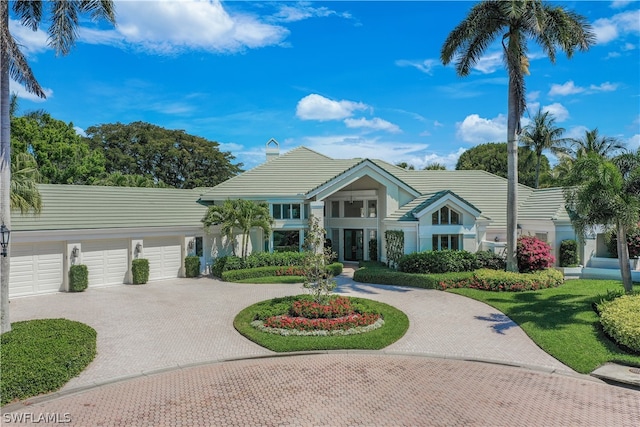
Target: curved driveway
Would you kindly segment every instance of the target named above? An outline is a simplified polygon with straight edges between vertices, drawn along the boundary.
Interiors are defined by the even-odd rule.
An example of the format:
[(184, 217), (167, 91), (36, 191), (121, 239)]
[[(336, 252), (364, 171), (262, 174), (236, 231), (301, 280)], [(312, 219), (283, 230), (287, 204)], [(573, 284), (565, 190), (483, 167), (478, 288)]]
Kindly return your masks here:
[(509, 318), (485, 304), (453, 294), (438, 291), (354, 283), (347, 275), (339, 277), (338, 293), (380, 300), (401, 309), (410, 317), (410, 328), (404, 337), (381, 352), (351, 351), (279, 356), (247, 340), (233, 329), (233, 318), (243, 307), (268, 298), (302, 293), (300, 285), (251, 285), (227, 283), (207, 278), (160, 281), (141, 286), (119, 286), (91, 289), (82, 293), (62, 293), (11, 300), (11, 321), (63, 317), (83, 322), (98, 330), (98, 355), (92, 363), (58, 393), (3, 408), (2, 422), (35, 419), (42, 413), (68, 414), (72, 425), (414, 425), (634, 425), (640, 417), (640, 392), (614, 387), (576, 373), (539, 349)]

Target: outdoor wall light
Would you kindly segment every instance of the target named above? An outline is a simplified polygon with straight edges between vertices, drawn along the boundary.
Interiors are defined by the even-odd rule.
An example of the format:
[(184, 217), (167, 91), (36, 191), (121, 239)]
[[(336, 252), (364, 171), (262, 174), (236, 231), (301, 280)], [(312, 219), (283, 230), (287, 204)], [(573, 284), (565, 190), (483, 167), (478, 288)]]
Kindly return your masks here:
[(142, 249), (143, 249), (142, 243), (138, 242), (135, 247), (134, 254), (136, 258), (142, 253)]
[(73, 250), (72, 248), (71, 256), (74, 260), (78, 258), (80, 253), (80, 249), (76, 246), (74, 246)]
[(3, 257), (6, 257), (8, 252), (7, 252), (10, 235), (10, 231), (3, 222), (0, 226), (0, 235), (1, 253)]

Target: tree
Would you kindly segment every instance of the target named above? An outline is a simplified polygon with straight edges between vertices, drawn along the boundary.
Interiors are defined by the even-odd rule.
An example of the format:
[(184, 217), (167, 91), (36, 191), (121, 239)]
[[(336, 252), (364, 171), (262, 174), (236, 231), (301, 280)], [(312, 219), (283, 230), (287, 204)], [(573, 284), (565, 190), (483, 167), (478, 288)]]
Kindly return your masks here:
[(396, 164), (396, 166), (406, 170), (415, 170), (415, 167), (412, 165), (410, 165), (406, 162), (400, 162)]
[(468, 15), (448, 36), (441, 49), (441, 60), (445, 66), (455, 59), (455, 68), (458, 76), (467, 76), (492, 42), (499, 38), (502, 44), (504, 62), (509, 76), (508, 93), (507, 138), (508, 162), (507, 219), (507, 271), (517, 271), (516, 249), (517, 229), (517, 216), (518, 153), (517, 136), (521, 132), (520, 119), (526, 108), (524, 75), (528, 74), (527, 41), (529, 37), (539, 44), (552, 63), (555, 62), (557, 48), (563, 50), (570, 59), (576, 49), (586, 51), (595, 41), (595, 36), (585, 18), (571, 11), (549, 5), (539, 0), (516, 0), (512, 1), (486, 0), (474, 5)]
[(234, 176), (241, 171), (241, 164), (232, 164), (234, 157), (228, 152), (220, 152), (218, 143), (196, 136), (190, 135), (181, 130), (170, 130), (144, 122), (135, 122), (127, 125), (119, 123), (94, 126), (86, 128), (87, 140), (91, 148), (103, 154), (106, 160), (105, 169), (108, 174), (117, 172), (127, 175), (141, 175), (151, 177), (154, 182), (162, 182), (171, 187), (180, 188), (190, 188), (214, 186)]
[(309, 228), (305, 237), (304, 277), (303, 288), (307, 289), (313, 296), (316, 303), (323, 304), (327, 304), (331, 294), (337, 285), (328, 266), (335, 255), (325, 242), (326, 231), (320, 224), (320, 219), (312, 215), (309, 218)]
[(555, 126), (555, 117), (547, 111), (543, 112), (540, 108), (533, 118), (532, 122), (524, 128), (521, 136), (520, 141), (523, 146), (532, 150), (536, 154), (535, 188), (539, 188), (540, 179), (540, 168), (543, 150), (548, 150), (557, 155), (567, 153), (566, 145), (569, 139), (561, 137), (565, 130), (564, 128)]
[(87, 142), (78, 135), (72, 123), (66, 123), (52, 117), (44, 111), (35, 111), (20, 117), (14, 117), (11, 121), (11, 149), (15, 152), (25, 152), (32, 153), (38, 164), (42, 182), (56, 184), (76, 184), (81, 185), (92, 184), (105, 175), (105, 159), (101, 152), (92, 151)]
[[(505, 178), (508, 177), (507, 143), (488, 143), (478, 145), (464, 152), (459, 158), (456, 165), (456, 170), (483, 170)], [(536, 172), (536, 160), (534, 152), (524, 147), (519, 147), (518, 166), (519, 181), (523, 184), (532, 187), (535, 185)], [(539, 158), (540, 162), (540, 175), (543, 182), (547, 181), (550, 173), (550, 168), (549, 161), (543, 153)]]
[(625, 149), (625, 145), (616, 138), (600, 135), (597, 128), (589, 131), (585, 131), (584, 137), (570, 139), (571, 145), (569, 152), (570, 155), (574, 160), (581, 156), (589, 153), (593, 153), (608, 158), (613, 157), (621, 151)]
[(38, 166), (33, 156), (27, 153), (17, 153), (12, 156), (11, 161), (11, 173), (12, 177), (11, 182), (10, 196), (11, 210), (20, 210), (21, 214), (25, 214), (32, 210), (36, 213), (40, 213), (42, 206), (42, 199), (37, 187), (39, 180), (39, 175)]
[(162, 182), (155, 182), (152, 178), (148, 176), (127, 174), (123, 174), (119, 172), (113, 172), (104, 178), (94, 181), (93, 185), (108, 186), (137, 187), (155, 187), (166, 188), (168, 186)]
[(442, 164), (437, 162), (433, 162), (433, 163), (428, 164), (422, 169), (425, 170), (446, 170), (446, 166)]
[(265, 233), (269, 233), (271, 225), (273, 221), (270, 215), (269, 208), (266, 203), (257, 203), (253, 201), (239, 199), (233, 200), (227, 199), (220, 205), (211, 205), (202, 221), (206, 228), (216, 225), (221, 226), (221, 233), (232, 246), (232, 253), (236, 256), (235, 243), (235, 229), (239, 229), (242, 235), (241, 246), (241, 254), (242, 258), (246, 258), (248, 254), (249, 235), (251, 230), (256, 227), (262, 229)]
[(623, 285), (626, 292), (632, 292), (632, 282), (629, 261), (629, 252), (626, 243), (627, 231), (636, 227), (640, 218), (640, 149), (635, 153), (628, 153), (609, 160), (596, 152), (589, 152), (578, 157), (567, 180), (567, 184), (572, 186), (565, 189), (566, 206), (575, 229), (582, 240), (588, 231), (597, 226), (602, 226), (606, 229), (615, 229), (618, 245), (618, 256), (622, 277)]
[[(35, 77), (26, 59), (9, 30), (9, 1), (0, 1), (0, 222), (11, 228), (10, 193), (11, 172), (10, 117), (10, 102), (9, 81), (11, 77), (28, 91), (44, 99), (45, 94)], [(48, 3), (50, 6), (48, 36), (48, 44), (58, 53), (66, 55), (75, 43), (77, 35), (76, 31), (80, 14), (87, 13), (94, 19), (104, 19), (115, 24), (115, 14), (112, 0), (89, 1), (69, 0), (67, 1), (52, 1)], [(16, 0), (12, 2), (14, 13), (21, 23), (34, 31), (38, 30), (44, 17), (42, 1), (28, 0)], [(0, 332), (4, 333), (11, 330), (9, 315), (9, 284), (10, 254), (6, 257), (0, 257)]]

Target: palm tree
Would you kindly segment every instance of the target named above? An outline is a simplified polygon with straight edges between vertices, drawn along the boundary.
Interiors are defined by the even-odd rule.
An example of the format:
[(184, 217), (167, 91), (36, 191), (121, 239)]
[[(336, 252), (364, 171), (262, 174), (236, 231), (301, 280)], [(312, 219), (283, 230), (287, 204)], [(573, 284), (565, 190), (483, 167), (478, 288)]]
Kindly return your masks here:
[(547, 111), (543, 112), (540, 108), (533, 118), (533, 120), (529, 125), (525, 126), (520, 137), (520, 141), (523, 146), (534, 151), (537, 159), (535, 175), (535, 188), (539, 188), (540, 167), (543, 151), (548, 150), (557, 155), (563, 154), (567, 152), (566, 145), (569, 139), (561, 137), (565, 130), (564, 128), (555, 126), (555, 117)]
[[(25, 57), (21, 52), (18, 44), (9, 31), (9, 1), (3, 0), (0, 4), (0, 222), (11, 228), (10, 193), (11, 171), (10, 138), (10, 101), (9, 82), (10, 78), (25, 86), (26, 90), (44, 99), (45, 94), (35, 77)], [(88, 12), (93, 19), (104, 19), (115, 24), (114, 6), (112, 0), (68, 0), (66, 1), (51, 1), (47, 20), (50, 24), (48, 30), (48, 43), (57, 53), (66, 55), (75, 43), (77, 35), (76, 31), (79, 21), (79, 15)], [(45, 16), (43, 0), (16, 0), (11, 3), (14, 13), (21, 23), (34, 31), (38, 29)], [(0, 333), (11, 331), (9, 316), (9, 281), (10, 253), (8, 257), (0, 257)]]
[(507, 149), (508, 153), (507, 234), (507, 270), (517, 272), (517, 263), (515, 255), (517, 234), (517, 173), (518, 157), (517, 136), (521, 132), (520, 119), (526, 107), (524, 75), (528, 74), (527, 40), (532, 39), (539, 44), (551, 61), (555, 63), (556, 51), (559, 47), (570, 59), (576, 49), (586, 51), (595, 41), (595, 36), (585, 18), (573, 12), (560, 7), (551, 6), (539, 0), (515, 0), (511, 1), (485, 0), (475, 5), (464, 20), (449, 34), (441, 50), (441, 60), (445, 66), (455, 59), (456, 72), (460, 76), (467, 76), (492, 42), (497, 39), (501, 40), (505, 64), (509, 76), (508, 97)]
[(442, 164), (437, 162), (433, 162), (433, 163), (428, 164), (422, 169), (425, 170), (446, 170), (446, 166)]
[(211, 205), (202, 221), (206, 229), (212, 226), (217, 225), (221, 226), (221, 234), (226, 240), (227, 244), (231, 244), (232, 253), (235, 257), (236, 253), (235, 228), (237, 228), (239, 224), (237, 219), (238, 205), (239, 200), (234, 200), (226, 199), (222, 205)]
[(265, 203), (258, 203), (247, 200), (238, 200), (238, 209), (237, 214), (238, 225), (242, 233), (242, 258), (246, 258), (248, 255), (249, 234), (252, 229), (256, 227), (262, 229), (265, 234), (269, 233), (271, 229), (271, 225), (273, 221), (271, 217), (268, 205)]
[(586, 232), (596, 226), (603, 226), (607, 229), (616, 229), (618, 256), (624, 288), (626, 292), (632, 292), (632, 281), (629, 260), (629, 254), (626, 242), (627, 231), (636, 227), (640, 218), (640, 149), (635, 153), (627, 153), (612, 159), (608, 159), (596, 152), (589, 152), (579, 156), (573, 166), (569, 181), (574, 186), (566, 188), (565, 193), (567, 209), (571, 216), (573, 225), (580, 237), (584, 238)]
[(625, 149), (625, 145), (614, 137), (601, 136), (599, 133), (597, 128), (589, 131), (586, 131), (583, 137), (579, 139), (574, 138), (570, 140), (572, 145), (571, 149), (569, 153), (572, 157), (574, 159), (589, 153), (594, 153), (603, 157), (610, 158), (619, 153), (620, 151)]
[(11, 181), (10, 198), (11, 210), (19, 210), (23, 215), (32, 210), (36, 213), (40, 213), (42, 206), (42, 199), (37, 187), (37, 183), (40, 177), (37, 163), (34, 157), (28, 153), (22, 152), (12, 156), (11, 171), (12, 178)]

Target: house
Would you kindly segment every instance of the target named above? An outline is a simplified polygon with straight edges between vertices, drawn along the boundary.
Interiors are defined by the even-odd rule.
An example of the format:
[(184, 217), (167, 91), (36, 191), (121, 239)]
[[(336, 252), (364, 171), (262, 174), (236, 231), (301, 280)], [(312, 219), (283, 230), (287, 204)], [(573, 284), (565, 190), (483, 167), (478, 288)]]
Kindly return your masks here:
[[(349, 261), (377, 259), (386, 260), (384, 233), (388, 230), (403, 230), (405, 253), (428, 250), (455, 249), (504, 251), (506, 244), (506, 206), (507, 180), (483, 171), (406, 170), (381, 160), (365, 159), (333, 159), (304, 147), (297, 148), (280, 156), (278, 144), (273, 138), (267, 144), (267, 161), (204, 192), (199, 199), (202, 204), (221, 204), (227, 199), (240, 198), (268, 203), (275, 222), (270, 236), (256, 230), (251, 236), (252, 250), (265, 251), (302, 247), (310, 213), (319, 218), (340, 261)], [(535, 190), (521, 184), (518, 189), (520, 208), (518, 223), (519, 233), (536, 236), (548, 242), (556, 253), (562, 240), (576, 237), (565, 209), (562, 188)], [(210, 236), (213, 257), (229, 253), (229, 247), (214, 227)], [(370, 253), (370, 241), (377, 241), (378, 254)]]
[[(150, 280), (184, 276), (185, 255), (199, 255), (204, 273), (217, 257), (231, 253), (231, 242), (226, 241), (217, 226), (205, 231), (201, 221), (209, 205), (239, 198), (268, 203), (274, 222), (272, 232), (267, 235), (256, 229), (250, 235), (250, 251), (298, 250), (302, 248), (310, 214), (320, 219), (333, 250), (341, 261), (386, 260), (385, 230), (404, 231), (404, 252), (450, 249), (505, 251), (506, 242), (506, 208), (507, 180), (483, 171), (405, 170), (382, 160), (366, 159), (333, 159), (302, 146), (280, 156), (278, 142), (271, 140), (267, 143), (266, 162), (212, 188), (193, 190), (62, 185), (39, 185), (44, 207), (40, 215), (12, 215), (10, 297), (68, 290), (68, 268), (75, 263), (89, 266), (89, 287), (131, 283), (131, 260), (142, 257), (150, 260)], [(562, 188), (533, 189), (521, 184), (518, 188), (519, 203), (518, 234), (534, 235), (548, 242), (557, 258), (561, 240), (577, 238), (564, 207)], [(588, 237), (580, 256), (587, 263), (607, 254), (601, 235)]]

